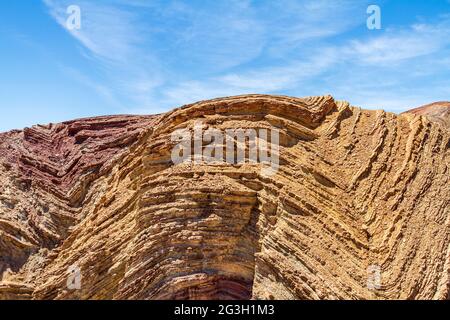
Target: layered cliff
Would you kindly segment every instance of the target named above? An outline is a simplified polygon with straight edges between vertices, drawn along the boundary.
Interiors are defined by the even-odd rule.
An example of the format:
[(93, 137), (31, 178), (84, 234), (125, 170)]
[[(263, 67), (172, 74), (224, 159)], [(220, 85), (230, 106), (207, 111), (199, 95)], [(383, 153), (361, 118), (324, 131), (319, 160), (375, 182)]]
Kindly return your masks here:
[[(152, 116), (119, 116), (92, 118), (0, 134), (0, 299), (368, 299), (448, 299), (450, 290), (450, 130), (434, 119), (413, 114), (396, 115), (382, 111), (362, 110), (328, 96), (302, 99), (278, 96), (248, 95), (198, 102), (164, 114)], [(262, 163), (174, 163), (172, 134), (179, 128), (193, 133), (198, 122), (221, 132), (230, 129), (277, 129), (279, 133), (279, 166), (273, 175), (262, 175)], [(69, 288), (67, 281), (73, 267), (81, 273), (80, 288)], [(258, 143), (274, 142), (258, 135)]]

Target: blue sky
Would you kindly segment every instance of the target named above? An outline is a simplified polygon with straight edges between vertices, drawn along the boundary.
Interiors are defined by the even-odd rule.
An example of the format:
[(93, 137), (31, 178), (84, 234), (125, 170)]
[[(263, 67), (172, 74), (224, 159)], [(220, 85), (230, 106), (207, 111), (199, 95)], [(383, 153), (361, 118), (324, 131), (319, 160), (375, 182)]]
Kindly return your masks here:
[[(229, 1), (111, 0), (83, 1), (67, 0), (0, 1), (0, 131), (94, 115), (133, 113), (150, 114), (166, 111), (183, 104), (214, 97), (250, 93), (264, 93), (303, 96), (328, 94), (361, 107), (399, 112), (430, 102), (450, 99), (450, 0), (386, 0), (382, 1), (348, 0)], [(382, 30), (368, 30), (366, 9), (371, 3), (381, 7)], [(66, 10), (69, 5), (78, 5), (81, 10), (81, 29), (69, 31), (64, 25), (68, 17)]]

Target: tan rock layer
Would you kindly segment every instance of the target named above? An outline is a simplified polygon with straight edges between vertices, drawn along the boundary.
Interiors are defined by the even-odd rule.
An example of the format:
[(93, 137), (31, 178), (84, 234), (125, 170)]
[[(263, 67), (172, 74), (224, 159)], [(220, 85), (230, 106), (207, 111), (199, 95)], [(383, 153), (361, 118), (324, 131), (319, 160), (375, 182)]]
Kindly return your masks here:
[[(293, 98), (276, 96), (249, 95), (198, 102), (154, 117), (108, 117), (88, 119), (3, 134), (0, 141), (0, 156), (4, 164), (0, 170), (2, 207), (0, 211), (0, 298), (65, 299), (431, 299), (448, 299), (450, 290), (450, 191), (449, 176), (450, 134), (447, 128), (424, 117), (408, 114), (399, 116), (381, 111), (366, 111), (329, 97)], [(191, 164), (174, 165), (171, 160), (170, 133), (179, 128), (192, 128), (199, 119), (210, 128), (280, 128), (280, 167), (275, 176), (261, 176), (261, 165)], [(75, 265), (81, 269), (82, 285), (80, 290), (67, 289), (68, 268)], [(381, 271), (380, 288), (368, 287), (368, 270), (374, 266)]]

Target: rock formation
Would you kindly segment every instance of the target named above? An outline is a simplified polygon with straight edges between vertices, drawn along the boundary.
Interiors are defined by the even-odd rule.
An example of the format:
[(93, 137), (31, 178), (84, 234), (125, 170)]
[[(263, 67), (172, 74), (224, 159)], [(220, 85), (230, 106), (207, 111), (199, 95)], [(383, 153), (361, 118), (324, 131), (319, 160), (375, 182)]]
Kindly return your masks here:
[[(199, 102), (156, 116), (115, 116), (84, 119), (0, 134), (0, 299), (426, 299), (448, 299), (450, 294), (450, 136), (447, 108), (424, 118), (430, 107), (400, 115), (384, 112), (363, 110), (327, 96), (300, 99), (280, 96), (247, 95)], [(222, 130), (229, 128), (276, 128), (280, 131), (279, 170), (272, 176), (261, 175), (261, 164), (185, 163), (174, 165), (170, 156), (175, 145), (170, 136), (178, 128), (192, 129), (199, 120), (207, 127)], [(72, 268), (79, 269), (81, 286), (78, 290), (67, 286)]]
[(417, 108), (407, 111), (407, 113), (411, 113), (428, 117), (430, 120), (438, 122), (442, 124), (448, 128), (450, 128), (450, 102), (436, 102), (431, 104), (430, 104)]

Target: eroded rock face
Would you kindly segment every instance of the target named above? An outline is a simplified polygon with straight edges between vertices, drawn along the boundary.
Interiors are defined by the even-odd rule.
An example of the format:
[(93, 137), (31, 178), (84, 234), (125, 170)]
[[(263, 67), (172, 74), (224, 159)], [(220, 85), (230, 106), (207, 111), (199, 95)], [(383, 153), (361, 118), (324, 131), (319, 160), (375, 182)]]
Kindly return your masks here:
[[(86, 119), (0, 134), (0, 299), (388, 299), (447, 299), (450, 291), (450, 170), (450, 131), (432, 119), (411, 114), (397, 115), (380, 111), (366, 111), (329, 97), (293, 98), (276, 96), (249, 95), (204, 101), (155, 116), (117, 116)], [(274, 176), (261, 175), (261, 164), (173, 164), (171, 133), (180, 128), (192, 129), (199, 120), (208, 127), (223, 130), (231, 128), (256, 129), (277, 127), (280, 131), (280, 167)], [(74, 266), (80, 270), (82, 277), (80, 290), (67, 287), (68, 271)], [(373, 270), (379, 270), (380, 281), (376, 286), (367, 284)]]
[(407, 111), (407, 113), (411, 113), (428, 117), (431, 120), (440, 123), (450, 129), (450, 102), (441, 101), (443, 102), (437, 102)]

